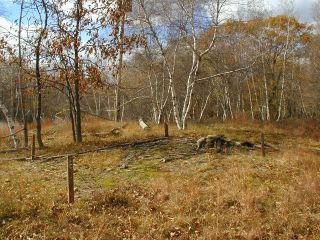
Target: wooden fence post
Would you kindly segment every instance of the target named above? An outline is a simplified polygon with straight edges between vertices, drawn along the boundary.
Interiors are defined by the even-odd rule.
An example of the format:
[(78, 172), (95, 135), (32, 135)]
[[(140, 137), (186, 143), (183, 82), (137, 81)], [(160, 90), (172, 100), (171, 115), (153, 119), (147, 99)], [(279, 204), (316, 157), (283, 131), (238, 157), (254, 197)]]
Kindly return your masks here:
[(164, 133), (165, 137), (169, 137), (169, 132), (168, 125), (165, 121), (164, 126)]
[(263, 157), (267, 156), (266, 155), (265, 148), (265, 140), (264, 133), (261, 133), (261, 152)]
[(69, 203), (73, 203), (74, 201), (74, 177), (73, 160), (73, 156), (68, 156), (67, 159), (67, 166), (68, 184), (68, 201)]
[(32, 137), (31, 153), (31, 160), (35, 160), (36, 159), (35, 146), (35, 134), (33, 134)]

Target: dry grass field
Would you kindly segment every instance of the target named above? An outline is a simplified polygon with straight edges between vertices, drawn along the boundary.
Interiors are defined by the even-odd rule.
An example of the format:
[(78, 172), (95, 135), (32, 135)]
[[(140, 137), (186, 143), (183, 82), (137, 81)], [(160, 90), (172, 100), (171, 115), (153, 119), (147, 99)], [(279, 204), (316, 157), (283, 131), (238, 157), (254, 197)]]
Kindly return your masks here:
[[(279, 150), (267, 149), (267, 156), (263, 158), (259, 150), (250, 151), (244, 148), (235, 148), (229, 153), (217, 153), (212, 149), (197, 154), (194, 150), (196, 141), (199, 137), (211, 134), (223, 134), (229, 138), (259, 142), (261, 129), (259, 124), (251, 123), (228, 123), (222, 124), (190, 125), (188, 130), (180, 132), (170, 125), (170, 138), (154, 144), (122, 147), (80, 155), (75, 158), (75, 182), (76, 198), (74, 204), (67, 204), (66, 185), (66, 159), (25, 161), (16, 161), (8, 159), (29, 155), (29, 151), (0, 154), (0, 239), (163, 239), (320, 239), (320, 131), (314, 122), (276, 125), (269, 124), (264, 126), (266, 141), (276, 146)], [(37, 152), (39, 156), (49, 156), (99, 148), (115, 144), (159, 137), (163, 135), (162, 126), (152, 125), (149, 131), (140, 130), (135, 122), (121, 123), (117, 124), (95, 119), (87, 119), (84, 123), (84, 143), (80, 145), (73, 145), (69, 125), (63, 122), (46, 123), (44, 134), (45, 149)], [(115, 127), (121, 127), (121, 134), (116, 136), (108, 134), (95, 135), (95, 133), (108, 132)], [(8, 144), (2, 140), (1, 149), (8, 149)], [(173, 156), (173, 161), (162, 161)], [(5, 135), (5, 129), (0, 134)]]

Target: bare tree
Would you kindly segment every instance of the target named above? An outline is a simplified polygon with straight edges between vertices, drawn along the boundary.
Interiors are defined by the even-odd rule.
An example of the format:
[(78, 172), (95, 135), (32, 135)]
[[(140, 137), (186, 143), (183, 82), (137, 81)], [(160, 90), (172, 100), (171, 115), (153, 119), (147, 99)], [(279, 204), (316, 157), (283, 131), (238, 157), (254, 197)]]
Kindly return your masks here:
[(18, 85), (21, 108), (21, 112), (24, 129), (24, 146), (28, 148), (28, 128), (26, 116), (25, 112), (25, 102), (22, 83), (23, 77), (23, 65), (22, 46), (21, 42), (22, 38), (22, 23), (24, 12), (24, 4), (25, 4), (24, 0), (21, 0), (20, 5), (19, 25), (18, 34), (18, 49), (19, 69)]
[(47, 35), (48, 21), (49, 15), (49, 11), (47, 6), (47, 2), (44, 0), (39, 1), (35, 0), (34, 4), (39, 14), (39, 21), (38, 26), (40, 26), (39, 29), (39, 33), (36, 39), (35, 50), (35, 58), (36, 56), (35, 63), (36, 84), (37, 106), (37, 110), (35, 118), (36, 122), (36, 129), (37, 141), (40, 149), (42, 149), (44, 146), (42, 139), (41, 123), (42, 103), (42, 88), (43, 82), (41, 77), (40, 64), (41, 53), (43, 42)]
[[(192, 103), (194, 89), (201, 61), (207, 54), (214, 50), (218, 35), (218, 28), (221, 22), (221, 16), (228, 3), (226, 0), (204, 1), (189, 0), (187, 1), (179, 0), (167, 2), (165, 1), (155, 4), (152, 2), (141, 0), (139, 1), (140, 13), (140, 19), (141, 26), (151, 39), (153, 46), (163, 60), (169, 81), (171, 96), (172, 108), (176, 124), (179, 129), (185, 129)], [(178, 82), (176, 78), (176, 64), (178, 59), (184, 50), (190, 57), (189, 66), (189, 70), (183, 73), (185, 80), (183, 93), (178, 97), (177, 86)], [(212, 28), (210, 40), (208, 44), (202, 45), (199, 42), (199, 34), (205, 30), (206, 26), (201, 23), (208, 23), (208, 19)], [(164, 28), (170, 39), (163, 39)], [(206, 19), (198, 19), (199, 13), (206, 17)]]

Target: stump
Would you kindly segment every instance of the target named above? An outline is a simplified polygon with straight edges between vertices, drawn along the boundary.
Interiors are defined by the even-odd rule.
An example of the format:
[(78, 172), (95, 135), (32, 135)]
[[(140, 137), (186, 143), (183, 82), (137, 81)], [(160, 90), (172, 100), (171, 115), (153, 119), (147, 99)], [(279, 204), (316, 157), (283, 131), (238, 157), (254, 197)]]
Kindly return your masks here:
[(228, 139), (223, 135), (208, 135), (207, 137), (203, 137), (198, 140), (197, 142), (197, 146), (196, 150), (205, 149), (215, 148), (217, 153), (225, 151), (225, 149), (228, 153), (230, 149), (235, 146), (241, 147), (245, 147), (251, 149), (258, 148), (258, 146), (248, 141), (239, 142)]
[(144, 122), (142, 118), (139, 118), (139, 123), (140, 127), (144, 130), (149, 129), (151, 128)]

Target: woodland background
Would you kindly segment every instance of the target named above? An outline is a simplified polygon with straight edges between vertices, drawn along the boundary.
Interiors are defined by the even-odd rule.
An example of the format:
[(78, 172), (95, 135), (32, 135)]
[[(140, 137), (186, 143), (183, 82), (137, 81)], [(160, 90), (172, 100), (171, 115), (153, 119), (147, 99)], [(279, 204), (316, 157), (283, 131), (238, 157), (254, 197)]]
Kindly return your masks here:
[[(12, 29), (0, 29), (0, 92), (1, 100), (15, 121), (21, 123), (25, 136), (24, 145), (28, 145), (27, 123), (36, 122), (38, 144), (42, 148), (41, 125), (44, 119), (54, 120), (59, 119), (70, 120), (74, 142), (82, 142), (81, 118), (92, 115), (115, 121), (136, 120), (140, 117), (158, 124), (165, 121), (175, 123), (178, 129), (187, 129), (187, 123), (214, 122), (242, 119), (258, 121), (281, 121), (287, 119), (319, 119), (320, 62), (319, 27), (319, 2), (314, 5), (313, 11), (314, 23), (299, 22), (294, 16), (292, 1), (281, 1), (282, 15), (274, 16), (265, 9), (263, 1), (204, 0), (165, 0), (161, 1), (147, 0), (120, 1), (96, 0), (89, 1), (37, 0), (22, 0), (17, 2), (21, 10), (20, 17)], [(0, 115), (1, 120), (5, 120), (5, 115)], [(6, 9), (1, 9), (4, 15)]]

